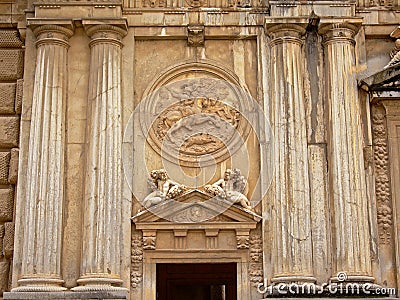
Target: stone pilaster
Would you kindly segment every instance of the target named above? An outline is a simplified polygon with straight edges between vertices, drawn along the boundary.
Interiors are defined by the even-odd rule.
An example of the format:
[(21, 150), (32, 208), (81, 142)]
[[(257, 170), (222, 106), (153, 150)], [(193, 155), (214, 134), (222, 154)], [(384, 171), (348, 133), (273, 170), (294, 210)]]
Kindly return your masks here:
[(85, 30), (91, 38), (90, 44), (91, 52), (88, 103), (87, 160), (85, 183), (84, 233), (82, 252), (81, 276), (78, 281), (79, 287), (74, 288), (75, 291), (121, 290), (123, 282), (120, 277), (121, 269), (121, 254), (122, 242), (121, 238), (122, 226), (122, 163), (121, 159), (122, 139), (121, 110), (121, 57), (122, 39), (126, 33), (126, 29), (110, 25), (88, 25)]
[(319, 32), (323, 35), (324, 43), (327, 94), (328, 122), (328, 147), (330, 190), (333, 220), (333, 231), (334, 259), (332, 281), (338, 272), (345, 272), (348, 281), (365, 282), (375, 280), (371, 275), (370, 238), (367, 205), (367, 197), (363, 150), (363, 134), (361, 126), (361, 110), (358, 97), (355, 60), (355, 42), (354, 37), (359, 28), (359, 23), (326, 24), (321, 26)]
[(310, 201), (306, 123), (303, 82), (305, 57), (303, 50), (303, 36), (305, 32), (305, 25), (295, 24), (267, 24), (267, 32), (270, 36), (271, 58), (271, 106), (273, 129), (275, 140), (275, 176), (274, 180), (275, 190), (274, 207), (272, 219), (273, 225), (273, 254), (272, 258), (273, 272), (272, 282), (315, 282), (312, 265), (312, 249), (310, 211)]
[(73, 35), (72, 24), (65, 26), (46, 24), (48, 25), (32, 26), (36, 39), (37, 55), (29, 141), (29, 153), (26, 179), (27, 185), (25, 199), (25, 210), (23, 224), (24, 239), (22, 243), (21, 276), (18, 281), (18, 287), (14, 288), (12, 292), (60, 291), (64, 290), (60, 263), (61, 253), (64, 177), (64, 155), (65, 107), (67, 76), (67, 51), (69, 47), (68, 39)]

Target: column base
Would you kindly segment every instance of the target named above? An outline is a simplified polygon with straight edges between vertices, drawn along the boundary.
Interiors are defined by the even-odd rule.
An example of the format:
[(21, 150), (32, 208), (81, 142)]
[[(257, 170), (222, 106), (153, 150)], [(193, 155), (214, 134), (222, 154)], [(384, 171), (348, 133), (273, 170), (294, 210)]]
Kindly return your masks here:
[(28, 299), (37, 300), (53, 300), (76, 299), (106, 299), (123, 300), (128, 299), (128, 295), (127, 291), (115, 291), (79, 292), (75, 292), (68, 291), (64, 292), (5, 292), (3, 295), (3, 299), (7, 299), (24, 300)]
[(63, 288), (64, 281), (60, 279), (55, 278), (37, 277), (27, 277), (21, 278), (18, 282), (19, 286), (11, 290), (11, 292), (59, 292), (67, 290), (64, 286)]
[(349, 275), (345, 272), (338, 272), (336, 275), (330, 278), (330, 282), (335, 283), (342, 282), (361, 283), (359, 284), (368, 283), (373, 283), (375, 280), (375, 278), (371, 276), (367, 275)]
[(292, 275), (281, 275), (283, 276), (277, 275), (279, 276), (274, 276), (271, 280), (272, 283), (282, 283), (284, 284), (295, 283), (299, 284), (304, 283), (314, 283), (316, 282), (316, 278), (312, 276)]
[(127, 289), (120, 286), (124, 283), (119, 277), (115, 276), (110, 276), (107, 274), (99, 274), (101, 275), (95, 274), (97, 275), (89, 275), (81, 276), (81, 278), (77, 280), (78, 286), (71, 289), (72, 291), (79, 292), (85, 292), (106, 291), (127, 291)]

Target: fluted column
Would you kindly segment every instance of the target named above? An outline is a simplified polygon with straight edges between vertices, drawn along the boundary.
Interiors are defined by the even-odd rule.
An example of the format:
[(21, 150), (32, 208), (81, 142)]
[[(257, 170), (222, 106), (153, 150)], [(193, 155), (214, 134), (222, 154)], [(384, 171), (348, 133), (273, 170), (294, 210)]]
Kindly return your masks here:
[(123, 283), (120, 276), (121, 268), (121, 256), (122, 242), (121, 238), (122, 226), (122, 164), (121, 160), (122, 138), (121, 113), (121, 57), (122, 39), (127, 30), (111, 25), (93, 25), (86, 28), (86, 32), (91, 38), (90, 44), (91, 52), (88, 105), (87, 157), (86, 162), (84, 224), (84, 231), (82, 253), (81, 276), (78, 280), (80, 286), (73, 289), (79, 291), (116, 290), (124, 289), (119, 286)]
[(355, 42), (354, 37), (360, 27), (347, 23), (340, 24), (328, 24), (321, 26), (320, 31), (324, 38), (324, 43), (327, 95), (328, 121), (328, 160), (333, 222), (333, 238), (334, 250), (333, 281), (337, 272), (346, 272), (348, 281), (362, 282), (375, 280), (371, 275), (370, 239), (369, 230), (365, 174), (363, 155), (363, 135), (361, 125), (361, 110), (358, 97), (355, 60)]
[(308, 158), (303, 80), (304, 70), (303, 36), (305, 32), (305, 27), (297, 24), (267, 24), (267, 32), (270, 36), (271, 58), (271, 104), (272, 118), (275, 141), (275, 177), (274, 181), (275, 193), (274, 206), (272, 218), (273, 226), (273, 254), (272, 258), (273, 272), (272, 282), (314, 282), (312, 263), (312, 248), (310, 216), (310, 198), (308, 168)]
[(13, 289), (12, 292), (59, 291), (65, 290), (61, 276), (61, 251), (64, 179), (64, 155), (65, 105), (67, 82), (67, 51), (69, 46), (68, 39), (73, 35), (72, 26), (66, 27), (55, 25), (41, 25), (32, 30), (37, 38), (37, 55), (29, 141), (29, 148), (26, 183), (24, 233), (22, 255), (21, 276), (18, 282), (19, 286)]

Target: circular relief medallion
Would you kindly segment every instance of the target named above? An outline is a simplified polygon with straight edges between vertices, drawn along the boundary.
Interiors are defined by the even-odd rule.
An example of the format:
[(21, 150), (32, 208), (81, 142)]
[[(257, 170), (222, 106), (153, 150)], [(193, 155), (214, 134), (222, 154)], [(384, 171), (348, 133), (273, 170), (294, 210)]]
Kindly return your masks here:
[[(182, 82), (175, 82), (158, 90), (152, 97), (151, 106), (147, 109), (152, 112), (152, 121), (148, 128), (147, 140), (152, 147), (165, 158), (184, 166), (196, 166), (200, 161), (204, 166), (225, 160), (241, 147), (249, 133), (248, 121), (241, 113), (242, 108), (233, 88), (229, 89), (229, 84), (225, 83), (217, 87), (212, 79), (193, 79)], [(146, 124), (142, 122), (142, 127)]]

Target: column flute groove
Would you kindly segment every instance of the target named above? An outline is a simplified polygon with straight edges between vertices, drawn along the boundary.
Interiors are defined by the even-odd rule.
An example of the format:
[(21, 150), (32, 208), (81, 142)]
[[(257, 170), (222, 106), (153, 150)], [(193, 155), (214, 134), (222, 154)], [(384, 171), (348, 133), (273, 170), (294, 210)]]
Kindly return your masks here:
[(310, 199), (308, 168), (308, 156), (304, 91), (303, 81), (304, 71), (303, 63), (305, 59), (303, 51), (303, 36), (305, 32), (305, 25), (291, 24), (273, 24), (267, 24), (267, 32), (270, 37), (271, 57), (271, 76), (274, 88), (271, 89), (272, 113), (273, 127), (275, 139), (276, 166), (274, 183), (275, 187), (273, 217), (273, 254), (272, 262), (273, 272), (271, 281), (274, 283), (315, 282), (312, 265), (312, 249)]
[(88, 111), (87, 152), (85, 186), (84, 233), (82, 251), (81, 276), (78, 280), (79, 286), (72, 289), (76, 291), (84, 291), (123, 290), (121, 276), (121, 254), (122, 242), (120, 236), (122, 231), (121, 227), (122, 219), (122, 160), (121, 156), (122, 140), (121, 109), (121, 49), (123, 45), (121, 41), (126, 34), (126, 30), (116, 26), (108, 25), (92, 25), (85, 28), (91, 39), (89, 45), (91, 49), (90, 76), (89, 80)]
[(318, 31), (324, 36), (324, 41), (327, 88), (328, 123), (329, 175), (332, 194), (333, 222), (334, 226), (333, 239), (336, 250), (333, 265), (332, 281), (336, 280), (335, 274), (344, 271), (347, 275), (347, 281), (360, 282), (374, 282), (371, 267), (370, 242), (367, 203), (367, 191), (363, 155), (363, 147), (361, 121), (361, 110), (358, 97), (357, 82), (355, 70), (355, 42), (354, 37), (359, 28), (359, 24), (342, 23), (338, 24), (323, 24)]
[(61, 276), (61, 251), (64, 179), (65, 108), (67, 80), (67, 51), (69, 47), (68, 39), (73, 35), (72, 25), (68, 28), (56, 25), (43, 25), (34, 27), (33, 31), (37, 39), (37, 55), (29, 143), (29, 153), (27, 171), (27, 183), (25, 213), (24, 236), (22, 253), (21, 276), (18, 282), (18, 287), (14, 288), (11, 292), (45, 292), (65, 290)]

